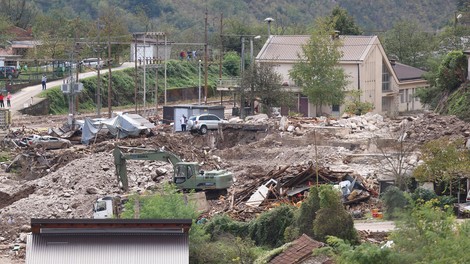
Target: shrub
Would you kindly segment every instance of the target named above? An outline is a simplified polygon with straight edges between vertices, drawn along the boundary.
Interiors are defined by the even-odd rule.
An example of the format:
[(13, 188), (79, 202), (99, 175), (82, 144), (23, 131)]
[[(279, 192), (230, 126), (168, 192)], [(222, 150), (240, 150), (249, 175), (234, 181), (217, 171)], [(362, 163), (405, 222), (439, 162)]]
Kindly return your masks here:
[(227, 233), (232, 235), (235, 237), (245, 237), (249, 235), (249, 223), (242, 222), (236, 221), (232, 219), (228, 216), (224, 214), (225, 215), (220, 215), (216, 216), (207, 223), (204, 227), (206, 233), (210, 234), (212, 240), (214, 240), (218, 237)]
[(400, 212), (405, 208), (408, 203), (408, 201), (405, 195), (405, 193), (395, 186), (390, 186), (381, 196), (381, 200), (383, 201), (385, 208), (385, 218), (388, 219), (393, 219), (398, 217)]
[(313, 223), (314, 238), (321, 241), (325, 241), (327, 236), (335, 236), (349, 241), (352, 243), (358, 243), (358, 238), (357, 233), (354, 227), (354, 223), (351, 215), (345, 210), (337, 191), (333, 190), (332, 186), (324, 185), (320, 187), (319, 193), (320, 209), (316, 212), (316, 217)]
[(284, 237), (285, 229), (293, 223), (293, 218), (294, 214), (292, 206), (283, 205), (272, 210), (267, 212), (262, 213), (257, 219), (253, 220), (250, 226), (250, 236), (252, 240), (254, 240), (257, 245), (261, 246), (265, 246), (276, 247), (282, 245), (285, 241)]
[(304, 233), (312, 238), (314, 236), (313, 227), (313, 223), (316, 217), (316, 212), (320, 209), (319, 188), (315, 186), (310, 188), (308, 197), (304, 200), (299, 210), (298, 216), (296, 220), (296, 225), (299, 230), (299, 235)]

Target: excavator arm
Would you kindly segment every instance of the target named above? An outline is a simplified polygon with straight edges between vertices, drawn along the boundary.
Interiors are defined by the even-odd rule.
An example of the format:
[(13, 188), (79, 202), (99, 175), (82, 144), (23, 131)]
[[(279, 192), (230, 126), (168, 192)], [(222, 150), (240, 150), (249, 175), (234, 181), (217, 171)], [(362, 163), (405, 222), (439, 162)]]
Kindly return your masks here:
[[(115, 170), (118, 181), (122, 183), (122, 187), (126, 192), (128, 189), (128, 182), (127, 173), (126, 160), (152, 160), (165, 161), (170, 163), (174, 166), (178, 163), (182, 161), (178, 156), (170, 152), (161, 150), (140, 148), (122, 147), (116, 146), (113, 152), (115, 166)], [(123, 150), (127, 150), (129, 152), (123, 152)]]

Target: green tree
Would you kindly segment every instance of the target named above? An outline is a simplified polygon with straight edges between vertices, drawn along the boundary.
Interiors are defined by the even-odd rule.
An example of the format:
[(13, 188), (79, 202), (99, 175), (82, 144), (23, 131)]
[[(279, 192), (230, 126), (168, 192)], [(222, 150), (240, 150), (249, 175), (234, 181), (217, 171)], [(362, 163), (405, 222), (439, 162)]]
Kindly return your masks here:
[(410, 213), (400, 221), (396, 222), (397, 226), (397, 230), (391, 233), (390, 239), (394, 241), (394, 245), (393, 250), (399, 253), (404, 258), (402, 263), (466, 263), (470, 262), (470, 257), (465, 252), (470, 244), (470, 228), (469, 223), (458, 224), (452, 214), (451, 210), (444, 211), (437, 205), (439, 204), (435, 199), (430, 201), (414, 206)]
[(388, 219), (394, 219), (399, 217), (402, 210), (404, 210), (406, 205), (408, 205), (408, 200), (405, 195), (405, 193), (395, 186), (391, 186), (387, 188), (385, 192), (381, 194), (381, 197), (380, 197), (384, 204), (385, 208), (385, 218)]
[(382, 38), (384, 49), (389, 57), (396, 59), (402, 63), (420, 68), (425, 68), (427, 59), (431, 56), (432, 51), (436, 48), (434, 35), (426, 32), (422, 29), (418, 22), (411, 20), (404, 20), (406, 21), (397, 22), (392, 29), (387, 31)]
[(355, 22), (353, 17), (352, 16), (348, 14), (347, 10), (342, 8), (338, 5), (333, 8), (333, 9), (331, 14), (329, 18), (328, 18), (333, 25), (333, 28), (338, 31), (339, 31), (339, 34), (344, 35), (361, 35), (363, 32)]
[[(262, 111), (270, 117), (272, 113), (271, 109), (275, 106), (288, 105), (291, 101), (292, 96), (290, 92), (282, 88), (281, 81), (281, 76), (273, 70), (273, 67), (268, 64), (261, 63), (252, 65), (249, 69), (245, 70), (242, 76), (241, 85), (243, 87), (249, 88), (249, 95), (252, 109), (250, 110), (253, 114), (254, 106), (254, 101), (257, 96), (259, 98), (262, 105)], [(242, 96), (246, 93), (245, 91)]]
[(257, 245), (261, 246), (265, 246), (274, 247), (279, 246), (285, 243), (284, 235), (285, 233), (285, 229), (292, 224), (293, 220), (294, 212), (294, 208), (290, 206), (284, 205), (276, 208), (271, 211), (267, 211), (262, 214), (255, 220), (251, 222), (250, 229), (250, 234), (251, 238)]
[(361, 102), (360, 97), (362, 93), (362, 91), (358, 90), (354, 90), (348, 92), (346, 107), (345, 112), (350, 114), (361, 115), (366, 114), (364, 113), (371, 112), (374, 108), (374, 107), (373, 103), (367, 102)]
[(69, 59), (69, 51), (71, 51), (72, 44), (73, 31), (70, 30), (69, 26), (71, 22), (60, 10), (52, 10), (46, 15), (39, 15), (36, 19), (33, 28), (33, 33), (43, 44), (37, 46), (35, 50), (30, 52), (28, 56), (33, 58), (48, 59)]
[(13, 1), (9, 0), (0, 0), (0, 17), (6, 18), (10, 23), (16, 26), (21, 28), (25, 28), (30, 27), (34, 19), (38, 12), (36, 7), (34, 1), (24, 0), (17, 0)]
[(354, 227), (354, 223), (352, 217), (345, 209), (341, 201), (340, 194), (329, 185), (322, 185), (318, 193), (318, 198), (320, 202), (320, 209), (317, 211), (315, 220), (313, 222), (314, 238), (324, 242), (327, 236), (334, 236), (346, 240), (354, 244), (358, 242), (358, 238), (357, 233)]
[(422, 103), (442, 114), (453, 114), (464, 120), (470, 120), (470, 110), (468, 106), (470, 103), (470, 92), (468, 88), (468, 82), (466, 82), (468, 62), (465, 54), (461, 51), (451, 51), (441, 61), (433, 63), (432, 70), (425, 75), (425, 77), (432, 87), (425, 89), (419, 89), (417, 95)]
[(291, 78), (302, 88), (302, 92), (307, 95), (310, 101), (317, 106), (317, 115), (322, 114), (322, 106), (327, 105), (339, 105), (343, 102), (345, 95), (344, 91), (348, 83), (346, 74), (342, 68), (337, 65), (342, 55), (339, 49), (342, 44), (340, 38), (331, 39), (334, 34), (334, 28), (324, 20), (320, 19), (316, 21), (316, 26), (311, 35), (308, 43), (302, 47), (303, 54), (299, 54), (299, 62), (295, 64), (289, 73)]
[(457, 181), (462, 177), (470, 175), (470, 151), (466, 149), (463, 140), (458, 140), (452, 141), (447, 138), (442, 138), (430, 141), (425, 144), (421, 149), (423, 163), (414, 170), (413, 174), (416, 179), (420, 181), (442, 182), (449, 186), (452, 194), (453, 182)]
[(7, 31), (11, 26), (10, 22), (5, 18), (7, 17), (0, 16), (0, 47), (4, 47), (9, 43), (7, 42), (11, 37), (8, 33)]
[(229, 75), (234, 76), (239, 76), (240, 68), (240, 57), (236, 52), (232, 51), (233, 52), (229, 52), (224, 55), (223, 64), (223, 66), (225, 70)]
[(299, 235), (304, 233), (312, 238), (314, 236), (313, 227), (313, 223), (316, 217), (316, 212), (320, 209), (319, 190), (318, 186), (314, 186), (310, 188), (309, 195), (302, 203), (301, 207), (299, 209), (299, 215), (296, 221), (296, 225), (299, 229)]

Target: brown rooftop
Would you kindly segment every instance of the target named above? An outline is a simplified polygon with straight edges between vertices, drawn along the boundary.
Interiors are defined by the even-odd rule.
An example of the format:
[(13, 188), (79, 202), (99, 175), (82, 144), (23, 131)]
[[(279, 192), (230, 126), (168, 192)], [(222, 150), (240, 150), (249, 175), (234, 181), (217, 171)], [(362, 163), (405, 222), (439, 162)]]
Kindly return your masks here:
[(291, 243), (294, 244), (285, 250), (285, 251), (278, 255), (269, 262), (271, 264), (280, 264), (293, 263), (291, 264), (299, 263), (304, 260), (310, 257), (312, 254), (313, 249), (324, 247), (324, 243), (315, 240), (304, 234), (299, 238)]

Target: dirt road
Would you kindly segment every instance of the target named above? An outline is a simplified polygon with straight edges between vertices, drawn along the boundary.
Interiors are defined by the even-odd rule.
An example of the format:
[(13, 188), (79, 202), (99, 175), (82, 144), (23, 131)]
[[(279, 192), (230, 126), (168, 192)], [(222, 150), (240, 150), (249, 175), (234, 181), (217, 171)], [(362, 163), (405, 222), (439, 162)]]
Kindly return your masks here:
[(393, 221), (355, 221), (354, 225), (357, 230), (361, 230), (375, 232), (389, 232), (394, 230), (396, 226), (395, 225)]

